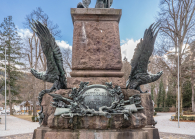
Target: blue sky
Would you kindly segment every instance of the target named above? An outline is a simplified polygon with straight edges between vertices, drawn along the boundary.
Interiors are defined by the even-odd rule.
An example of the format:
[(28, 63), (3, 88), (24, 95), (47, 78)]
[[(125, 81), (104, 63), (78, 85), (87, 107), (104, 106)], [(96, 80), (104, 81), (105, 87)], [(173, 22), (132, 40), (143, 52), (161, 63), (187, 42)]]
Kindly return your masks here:
[[(73, 31), (73, 26), (70, 14), (70, 8), (76, 8), (77, 4), (83, 0), (0, 0), (1, 4), (0, 13), (0, 24), (4, 18), (11, 15), (16, 26), (20, 29), (24, 29), (23, 23), (26, 15), (31, 13), (32, 11), (38, 7), (41, 7), (44, 12), (47, 13), (50, 18), (53, 22), (58, 24), (61, 31), (62, 38), (57, 37), (55, 40), (64, 41), (71, 46), (72, 45)], [(128, 43), (128, 39), (136, 43), (136, 41), (143, 37), (144, 30), (149, 27), (151, 23), (155, 22), (155, 18), (159, 9), (159, 4), (160, 0), (114, 0), (112, 8), (118, 9), (122, 9), (122, 17), (120, 23), (120, 38), (122, 42)], [(94, 8), (96, 0), (92, 0), (90, 8)]]

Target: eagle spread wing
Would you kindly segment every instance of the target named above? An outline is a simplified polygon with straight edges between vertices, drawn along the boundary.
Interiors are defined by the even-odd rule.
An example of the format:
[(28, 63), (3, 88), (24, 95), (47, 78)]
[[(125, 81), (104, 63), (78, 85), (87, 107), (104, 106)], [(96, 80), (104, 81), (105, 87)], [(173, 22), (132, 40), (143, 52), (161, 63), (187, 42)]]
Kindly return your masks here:
[(56, 43), (54, 38), (51, 34), (48, 28), (42, 24), (38, 21), (37, 22), (33, 21), (35, 22), (30, 24), (33, 26), (31, 27), (34, 32), (36, 33), (39, 38), (41, 42), (41, 45), (43, 52), (45, 55), (47, 62), (47, 70), (44, 72), (37, 72), (36, 70), (32, 69), (31, 68), (31, 73), (37, 78), (44, 81), (54, 83), (51, 89), (43, 90), (39, 93), (38, 101), (39, 99), (39, 104), (41, 107), (41, 111), (39, 113), (39, 123), (41, 124), (44, 118), (43, 110), (43, 106), (41, 106), (41, 104), (43, 96), (47, 93), (49, 93), (55, 90), (64, 89), (68, 88), (67, 87), (66, 83), (65, 72), (63, 68), (63, 64), (62, 55), (59, 47)]
[(49, 82), (54, 83), (56, 80), (60, 82), (61, 86), (61, 87), (57, 89), (61, 89), (65, 88), (65, 81), (66, 83), (65, 72), (63, 66), (62, 54), (61, 54), (59, 46), (56, 43), (54, 38), (51, 34), (48, 28), (42, 24), (38, 21), (37, 22), (33, 21), (35, 22), (31, 24), (32, 26), (33, 31), (36, 33), (39, 38), (41, 42), (41, 46), (44, 54), (45, 54), (47, 61), (47, 68), (46, 72), (37, 72), (36, 70), (32, 69), (31, 68), (31, 73), (37, 78), (41, 80)]
[(158, 32), (158, 31), (155, 33), (156, 28), (158, 27), (157, 24), (153, 24), (149, 27), (150, 28), (145, 30), (143, 41), (142, 39), (141, 39), (137, 46), (135, 50), (134, 55), (131, 61), (132, 70), (131, 72), (131, 76), (133, 76), (138, 73), (146, 73), (147, 71), (149, 60), (149, 59), (152, 54), (154, 49), (154, 45)]
[(145, 30), (143, 41), (142, 38), (135, 49), (134, 55), (131, 61), (131, 72), (129, 78), (126, 85), (127, 87), (131, 84), (134, 84), (134, 87), (129, 87), (132, 89), (136, 89), (142, 84), (144, 84), (152, 82), (158, 79), (162, 75), (162, 71), (157, 74), (149, 74), (147, 71), (148, 67), (149, 59), (152, 54), (154, 49), (154, 45), (159, 29), (158, 30), (159, 23), (155, 23), (157, 24), (152, 24), (149, 28)]

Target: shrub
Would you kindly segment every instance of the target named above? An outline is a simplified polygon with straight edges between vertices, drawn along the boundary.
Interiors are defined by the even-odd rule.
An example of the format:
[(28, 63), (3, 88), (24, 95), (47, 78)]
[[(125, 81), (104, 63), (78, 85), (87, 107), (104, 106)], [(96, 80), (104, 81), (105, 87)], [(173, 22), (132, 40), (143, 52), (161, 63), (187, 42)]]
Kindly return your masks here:
[[(32, 117), (32, 122), (35, 122), (35, 116)], [(40, 121), (39, 120), (39, 119), (36, 115), (36, 122)]]
[(195, 117), (191, 116), (193, 117), (188, 117), (188, 120), (193, 121), (195, 121)]
[(155, 108), (155, 112), (169, 112), (170, 108), (169, 110), (169, 107), (165, 107), (163, 108), (164, 107), (158, 107), (160, 108)]
[[(180, 116), (180, 120), (182, 121), (183, 120), (195, 121), (195, 117), (193, 116), (189, 117), (185, 116)], [(174, 116), (174, 120), (178, 120), (178, 117), (176, 116)]]
[(187, 120), (187, 117), (185, 116), (180, 116), (180, 119), (183, 120)]
[(32, 115), (32, 111), (30, 109), (28, 112), (28, 115)]
[(188, 110), (189, 111), (184, 111), (183, 114), (186, 115), (191, 115), (195, 114), (195, 113)]
[(155, 112), (162, 112), (163, 110), (163, 108), (155, 108)]

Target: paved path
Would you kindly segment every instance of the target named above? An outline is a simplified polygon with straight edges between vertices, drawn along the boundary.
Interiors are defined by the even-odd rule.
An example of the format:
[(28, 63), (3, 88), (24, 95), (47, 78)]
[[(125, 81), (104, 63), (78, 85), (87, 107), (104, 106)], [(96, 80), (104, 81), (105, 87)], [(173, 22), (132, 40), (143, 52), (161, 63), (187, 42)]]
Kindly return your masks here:
[(7, 129), (5, 132), (5, 121), (4, 117), (5, 117), (4, 115), (0, 115), (1, 119), (0, 130), (0, 137), (5, 136), (20, 134), (31, 133), (33, 133), (34, 129), (35, 129), (40, 126), (39, 125), (38, 122), (34, 123), (34, 122), (27, 121), (22, 119), (17, 118), (13, 116), (8, 115), (7, 118)]
[(153, 118), (158, 122), (156, 126), (154, 127), (158, 128), (159, 132), (172, 133), (179, 134), (194, 135), (195, 137), (195, 122), (180, 122), (180, 128), (178, 128), (178, 122), (174, 121), (170, 121), (171, 115), (174, 115), (174, 113), (158, 113), (156, 114), (158, 115)]
[(29, 134), (21, 134), (9, 136), (0, 137), (0, 139), (32, 139), (33, 135), (32, 133), (27, 133)]
[[(195, 139), (195, 136), (187, 135), (178, 134), (166, 133), (160, 133), (160, 139)], [(26, 134), (14, 135), (12, 136), (0, 137), (0, 139), (32, 139), (33, 135), (32, 133), (30, 133)]]
[(160, 139), (195, 139), (195, 136), (189, 135), (178, 134), (168, 133), (164, 133), (160, 132)]
[[(157, 126), (155, 127), (159, 129), (161, 139), (195, 139), (195, 122), (180, 122), (180, 128), (177, 127), (177, 122), (174, 122), (169, 120), (171, 115), (175, 114), (173, 113), (158, 113), (156, 117), (155, 118), (158, 122)], [(5, 132), (4, 127), (5, 127), (4, 122), (4, 115), (0, 115), (0, 116), (2, 119), (2, 124), (0, 124), (0, 139), (31, 139), (33, 131), (38, 127), (39, 127), (39, 124), (20, 119), (12, 116), (7, 116), (7, 129)], [(14, 135), (15, 136), (10, 136), (10, 135)]]

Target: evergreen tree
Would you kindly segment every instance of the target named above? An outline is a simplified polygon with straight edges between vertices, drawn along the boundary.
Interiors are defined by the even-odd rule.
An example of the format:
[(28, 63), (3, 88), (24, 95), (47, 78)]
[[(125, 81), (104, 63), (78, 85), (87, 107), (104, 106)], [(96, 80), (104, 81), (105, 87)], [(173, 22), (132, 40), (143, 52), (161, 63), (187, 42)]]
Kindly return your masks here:
[[(24, 64), (20, 62), (20, 60), (22, 56), (22, 49), (20, 41), (21, 41), (20, 37), (18, 34), (14, 24), (12, 20), (12, 16), (8, 16), (7, 18), (4, 18), (4, 23), (3, 21), (0, 25), (0, 45), (1, 45), (0, 49), (1, 55), (0, 54), (1, 59), (4, 59), (5, 51), (6, 48), (6, 54), (7, 60), (6, 64), (7, 78), (7, 89), (9, 101), (10, 110), (10, 114), (13, 115), (12, 109), (12, 105), (13, 101), (16, 97), (19, 97), (20, 86), (18, 86), (17, 82), (20, 78), (21, 73), (17, 67), (21, 65), (23, 65)], [(1, 65), (5, 68), (5, 64)]]
[(161, 107), (160, 106), (164, 107), (165, 105), (164, 106), (165, 102), (165, 91), (162, 78), (161, 79), (159, 86), (159, 90), (157, 100), (157, 107)]
[(157, 107), (159, 108), (161, 104), (161, 101), (162, 91), (161, 87), (162, 89), (162, 83), (160, 81), (159, 88), (157, 99)]
[(164, 84), (162, 87), (162, 107), (165, 107), (166, 94), (166, 92), (164, 88)]
[(176, 104), (176, 96), (171, 93), (171, 91), (168, 91), (167, 93), (167, 97), (165, 101), (166, 108), (167, 107), (171, 107)]
[(182, 87), (183, 101), (183, 108), (190, 108), (192, 105), (191, 99), (192, 97), (192, 91), (191, 82), (190, 81), (186, 81), (183, 85)]

